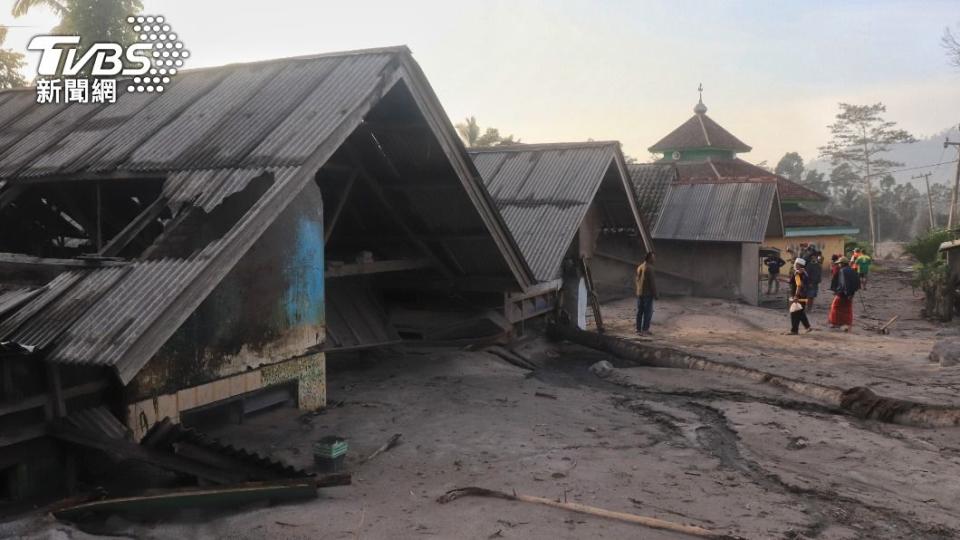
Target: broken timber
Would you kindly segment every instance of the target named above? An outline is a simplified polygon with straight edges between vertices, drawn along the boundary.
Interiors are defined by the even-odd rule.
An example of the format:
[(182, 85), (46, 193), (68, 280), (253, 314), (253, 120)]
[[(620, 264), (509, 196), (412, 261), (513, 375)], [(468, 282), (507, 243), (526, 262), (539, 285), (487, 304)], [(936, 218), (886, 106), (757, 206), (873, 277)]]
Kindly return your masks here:
[(960, 426), (960, 408), (898, 399), (878, 395), (868, 388), (860, 386), (847, 389), (810, 382), (774, 374), (728, 362), (721, 362), (670, 348), (643, 345), (613, 336), (603, 335), (563, 325), (551, 324), (548, 329), (548, 337), (557, 340), (561, 339), (606, 352), (638, 366), (699, 370), (738, 377), (784, 389), (829, 404), (858, 418), (876, 420), (889, 423), (922, 427), (951, 427)]
[(278, 502), (308, 499), (316, 497), (316, 486), (312, 479), (299, 479), (282, 481), (260, 482), (210, 488), (187, 488), (154, 492), (146, 495), (109, 499), (79, 504), (55, 511), (53, 515), (59, 519), (73, 521), (89, 515), (115, 513), (154, 515), (158, 512), (200, 508), (221, 508), (232, 507), (260, 501)]
[(572, 502), (560, 501), (545, 498), (514, 493), (510, 494), (504, 492), (477, 487), (464, 487), (448, 491), (437, 499), (438, 503), (445, 504), (466, 496), (472, 496), (489, 497), (538, 504), (571, 511), (645, 526), (651, 528), (671, 531), (697, 537), (719, 539), (732, 539), (736, 537), (711, 531), (697, 526), (685, 525), (650, 517), (641, 516), (634, 514), (613, 511)]

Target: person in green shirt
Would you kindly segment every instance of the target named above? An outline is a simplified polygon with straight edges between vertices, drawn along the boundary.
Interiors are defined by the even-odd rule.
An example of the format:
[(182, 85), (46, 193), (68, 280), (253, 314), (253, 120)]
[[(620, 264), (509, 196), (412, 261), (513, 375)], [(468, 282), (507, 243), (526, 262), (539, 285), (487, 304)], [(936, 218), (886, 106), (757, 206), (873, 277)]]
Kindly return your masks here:
[(869, 271), (872, 264), (872, 258), (865, 253), (861, 253), (857, 259), (857, 269), (860, 279), (862, 289), (866, 289)]

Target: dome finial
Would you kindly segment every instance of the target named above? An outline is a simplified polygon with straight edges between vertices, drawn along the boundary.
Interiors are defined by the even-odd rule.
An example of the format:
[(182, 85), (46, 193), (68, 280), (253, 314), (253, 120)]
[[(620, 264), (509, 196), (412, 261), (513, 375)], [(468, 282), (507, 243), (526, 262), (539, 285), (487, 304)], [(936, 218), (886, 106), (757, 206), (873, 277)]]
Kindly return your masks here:
[(702, 99), (702, 95), (703, 89), (702, 83), (700, 83), (698, 87), (698, 91), (700, 95), (698, 103), (693, 110), (697, 114), (704, 114), (707, 112), (707, 108), (704, 104)]

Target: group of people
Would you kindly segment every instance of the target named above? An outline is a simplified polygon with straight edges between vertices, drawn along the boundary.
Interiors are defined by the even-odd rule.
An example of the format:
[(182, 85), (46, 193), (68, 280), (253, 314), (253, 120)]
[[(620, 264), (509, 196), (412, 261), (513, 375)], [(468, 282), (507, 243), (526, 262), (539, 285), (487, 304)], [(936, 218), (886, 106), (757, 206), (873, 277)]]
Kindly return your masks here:
[[(821, 252), (813, 246), (807, 246), (798, 257), (792, 250), (786, 250), (790, 262), (784, 260), (775, 254), (765, 258), (764, 262), (768, 270), (768, 294), (772, 293), (774, 286), (779, 293), (779, 274), (782, 267), (787, 265), (791, 268), (789, 277), (790, 291), (789, 308), (791, 324), (790, 334), (798, 335), (801, 324), (807, 333), (813, 331), (807, 315), (812, 308), (819, 293), (823, 270), (823, 257)], [(869, 274), (872, 259), (860, 249), (854, 249), (849, 258), (835, 254), (831, 258), (831, 280), (829, 289), (834, 295), (828, 314), (828, 322), (831, 328), (840, 328), (847, 333), (853, 326), (853, 299), (857, 291), (865, 284)]]

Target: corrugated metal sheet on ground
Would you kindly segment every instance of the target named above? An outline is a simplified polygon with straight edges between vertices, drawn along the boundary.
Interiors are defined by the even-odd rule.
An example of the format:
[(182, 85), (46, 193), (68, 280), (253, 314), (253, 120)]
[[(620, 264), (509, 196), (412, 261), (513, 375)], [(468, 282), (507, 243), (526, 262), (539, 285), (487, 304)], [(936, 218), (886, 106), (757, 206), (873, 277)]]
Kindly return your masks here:
[(776, 196), (776, 183), (714, 183), (709, 184), (680, 184), (671, 186), (666, 196), (660, 217), (654, 230), (654, 238), (664, 240), (685, 240), (731, 242), (763, 242)]
[(548, 281), (556, 277), (563, 257), (586, 213), (614, 156), (615, 148), (613, 143), (604, 145), (588, 144), (578, 147), (566, 144), (552, 148), (548, 145), (535, 145), (525, 152), (520, 145), (512, 150), (471, 151), (474, 161), (502, 216), (538, 281)]
[(361, 280), (349, 278), (339, 278), (332, 281), (326, 290), (327, 350), (362, 347), (400, 341), (400, 337), (394, 328), (389, 324), (387, 315), (379, 302)]
[(98, 406), (74, 412), (63, 418), (61, 421), (68, 425), (85, 431), (92, 434), (99, 434), (114, 439), (122, 440), (130, 438), (129, 431), (125, 425), (104, 406)]

